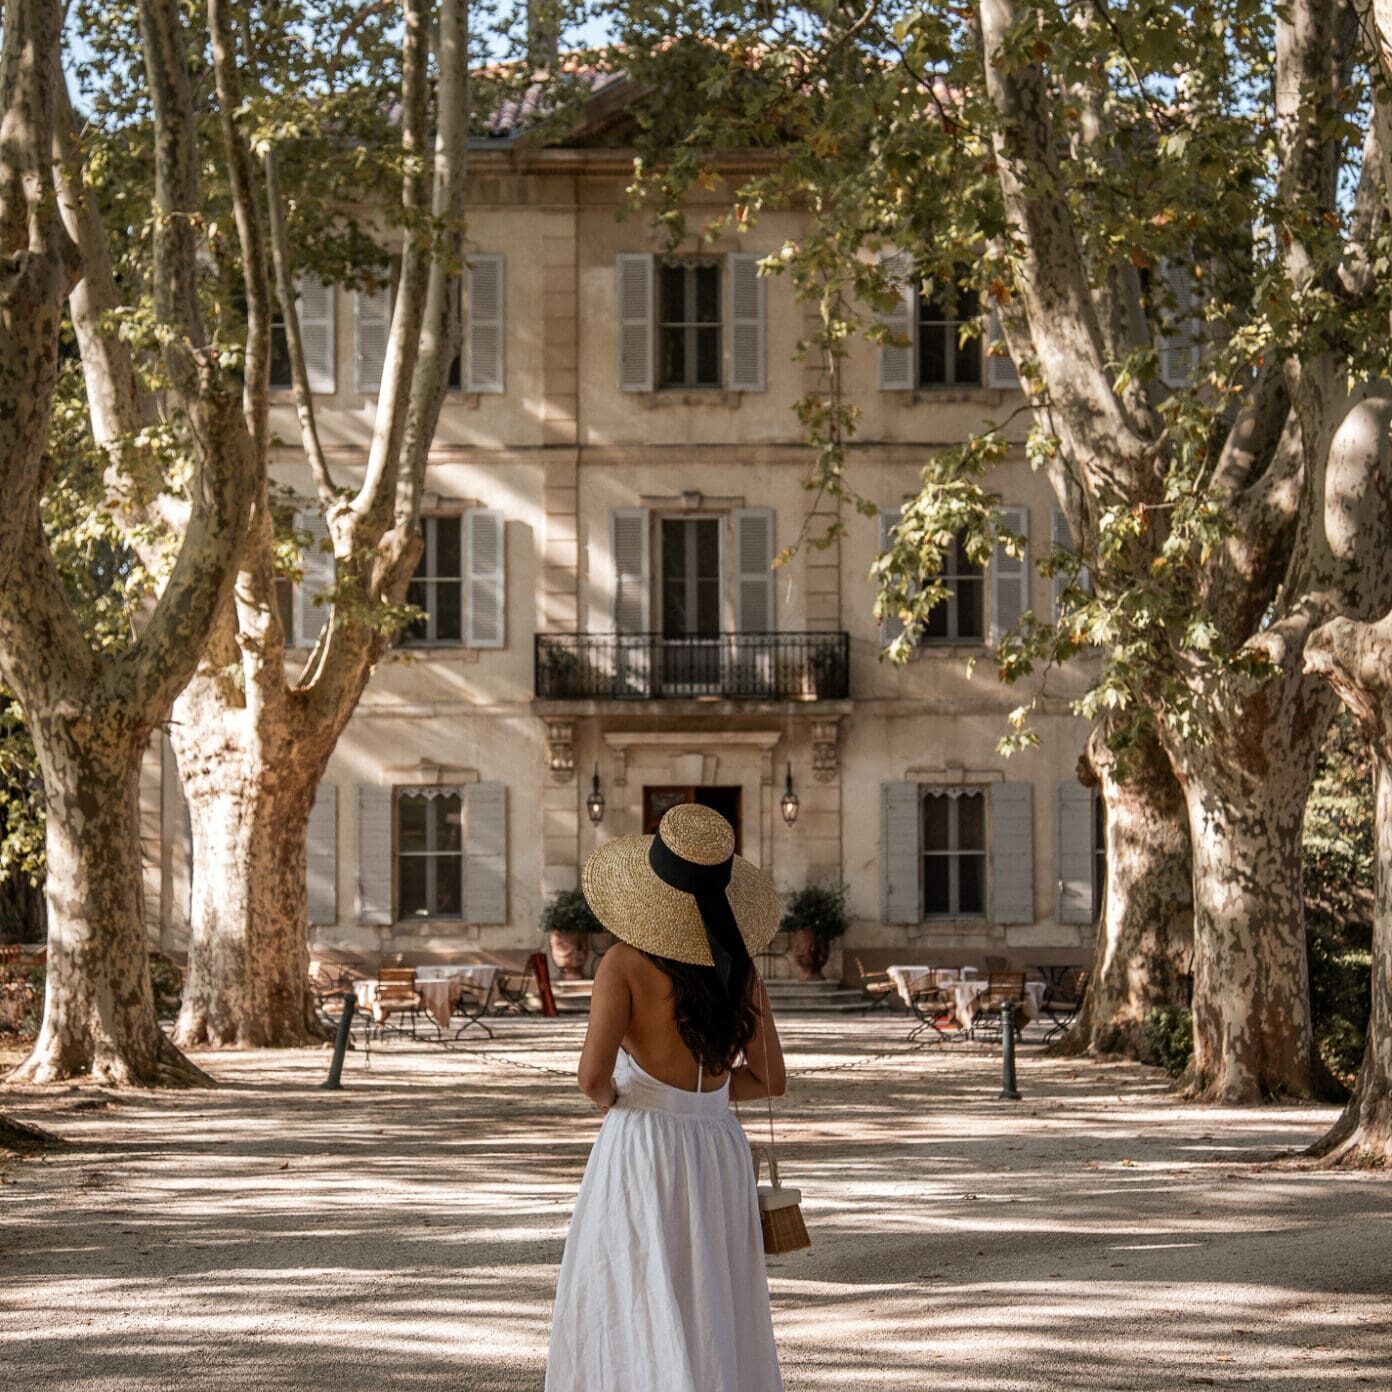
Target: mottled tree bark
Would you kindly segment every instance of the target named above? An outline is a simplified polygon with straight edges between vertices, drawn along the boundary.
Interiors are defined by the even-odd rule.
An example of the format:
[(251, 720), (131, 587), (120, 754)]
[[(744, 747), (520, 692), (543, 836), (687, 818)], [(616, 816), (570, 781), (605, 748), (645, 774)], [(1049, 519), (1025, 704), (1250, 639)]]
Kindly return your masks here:
[[(1187, 800), (1194, 860), (1196, 1049), (1191, 1085), (1208, 1096), (1251, 1103), (1270, 1093), (1310, 1095), (1318, 1076), (1311, 1037), (1299, 877), (1302, 811), (1331, 708), (1303, 671), (1303, 646), (1317, 625), (1341, 613), (1372, 618), (1392, 599), (1392, 504), (1387, 453), (1387, 388), (1381, 383), (1350, 385), (1357, 376), (1325, 339), (1269, 356), (1247, 386), (1203, 485), (1207, 505), (1232, 519), (1223, 545), (1184, 558), (1186, 601), (1216, 637), (1203, 647), (1156, 632), (1155, 667), (1134, 695), (1151, 706)], [(1000, 314), (1018, 361), (1033, 353), (1047, 394), (1050, 430), (1060, 438), (1049, 472), (1101, 597), (1120, 601), (1141, 578), (1165, 573), (1168, 503), (1162, 496), (1168, 433), (1157, 417), (1164, 386), (1151, 379), (1143, 392), (1118, 387), (1113, 365), (1127, 351), (1153, 349), (1144, 315), (1113, 299), (1136, 294), (1125, 278), (1095, 274), (1068, 195), (1054, 120), (1061, 74), (1047, 65), (1049, 46), (1024, 43), (1033, 12), (1012, 0), (982, 0), (979, 9), (984, 85), (999, 121), (993, 134), (1017, 296)], [(1367, 290), (1371, 238), (1385, 217), (1387, 130), (1385, 104), (1374, 98), (1348, 237), (1333, 256), (1307, 229), (1339, 223), (1338, 176), (1350, 155), (1335, 113), (1359, 36), (1342, 7), (1292, 0), (1275, 24), (1276, 184), (1287, 218), (1279, 247), (1281, 275), (1292, 292), (1340, 293), (1353, 306)], [(1096, 544), (1099, 515), (1146, 517), (1146, 524), (1106, 555)]]
[(325, 1038), (310, 988), (304, 836), (318, 774), (289, 763), (266, 766), (230, 741), (193, 750), (191, 738), (175, 742), (191, 822), (194, 875), (188, 974), (174, 1040), (183, 1047), (294, 1047)]
[[(39, 756), (46, 790), (49, 925), (47, 986), (43, 1024), (35, 1047), (14, 1076), (28, 1081), (48, 1081), (89, 1073), (116, 1085), (206, 1081), (163, 1036), (155, 1013), (143, 919), (138, 788), (140, 755), (197, 662), (216, 618), (227, 605), (249, 518), (258, 461), (242, 405), (245, 378), (228, 372), (203, 327), (198, 295), (196, 126), (182, 24), (174, 0), (141, 0), (140, 21), (154, 121), (155, 189), (153, 292), (173, 406), (187, 423), (193, 466), (173, 563), (157, 599), (127, 650), (95, 652), (70, 605), (44, 534), (36, 496), (23, 513), (26, 565), (0, 592), (0, 670), (22, 708)], [(45, 217), (61, 228), (60, 214), (82, 230), (81, 181), (69, 170)], [(86, 317), (84, 353), (112, 341), (94, 327), (106, 281), (96, 277), (73, 309)], [(269, 313), (261, 312), (247, 370), (269, 358)], [(127, 422), (105, 419), (106, 405), (124, 395), (113, 389), (92, 418), (97, 439)], [(45, 168), (52, 172), (56, 130), (51, 121), (43, 143)]]
[(107, 719), (98, 733), (86, 717), (43, 712), (30, 720), (42, 764), (45, 798), (49, 931), (44, 1015), (40, 1033), (28, 1060), (10, 1075), (10, 1081), (44, 1083), (82, 1074), (114, 1086), (208, 1081), (169, 1042), (158, 1024), (147, 962), (147, 945), (143, 921), (138, 806), (139, 763), (148, 731)]
[(1127, 750), (1124, 763), (1108, 748), (1106, 726), (1097, 727), (1090, 738), (1084, 763), (1104, 802), (1106, 822), (1106, 880), (1099, 932), (1086, 994), (1075, 1023), (1054, 1049), (1061, 1054), (1121, 1055), (1152, 1063), (1155, 1055), (1144, 1030), (1148, 1014), (1158, 1005), (1187, 1005), (1193, 954), (1192, 863), (1187, 809), (1169, 760), (1153, 735), (1144, 734)]
[(78, 273), (77, 251), (52, 213), (53, 185), (51, 157), (60, 74), (59, 59), (65, 6), (61, 0), (5, 0), (0, 28), (0, 423), (0, 569), (0, 582), (14, 569), (28, 535), (27, 517), (42, 489), (52, 397), (58, 380), (60, 328), (64, 298)]
[[(378, 663), (396, 636), (366, 618), (378, 603), (402, 604), (421, 548), (419, 514), (426, 462), (460, 335), (458, 304), (467, 149), (467, 3), (445, 0), (434, 35), (439, 75), (438, 120), (429, 180), (409, 171), (403, 183), (403, 202), (420, 214), (432, 212), (440, 229), (433, 247), (413, 238), (405, 249), (366, 476), (352, 497), (336, 487), (320, 446), (297, 331), (288, 333), (302, 441), (332, 538), (339, 594), (353, 602), (330, 607), (316, 648), (298, 679), (287, 680), (284, 635), (274, 600), (273, 540), (264, 488), (239, 582), (237, 606), (224, 617), (198, 670), (177, 703), (171, 736), (193, 825), (195, 874), (188, 977), (176, 1036), (181, 1042), (270, 1046), (298, 1045), (321, 1035), (308, 986), (306, 824), (325, 765)], [(430, 6), (410, 0), (404, 8), (402, 141), (405, 152), (420, 158), (428, 149)], [(287, 324), (294, 320), (293, 277), (273, 151), (266, 161), (272, 256)]]
[(1391, 614), (1374, 625), (1339, 619), (1317, 631), (1307, 648), (1306, 662), (1311, 671), (1323, 674), (1356, 717), (1373, 753), (1376, 794), (1376, 879), (1370, 1014), (1365, 1057), (1352, 1095), (1336, 1125), (1312, 1150), (1332, 1164), (1392, 1164), (1392, 618)]

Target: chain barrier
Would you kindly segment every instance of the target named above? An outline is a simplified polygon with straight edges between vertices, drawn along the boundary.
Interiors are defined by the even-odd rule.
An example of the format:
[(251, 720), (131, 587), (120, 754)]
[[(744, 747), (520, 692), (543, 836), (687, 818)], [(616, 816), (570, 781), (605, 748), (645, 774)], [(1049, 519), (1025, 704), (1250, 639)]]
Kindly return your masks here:
[[(507, 1064), (520, 1069), (568, 1079), (574, 1076), (574, 1067), (559, 1068), (487, 1049), (477, 1048), (463, 1040), (424, 1037), (384, 1021), (382, 1025), (370, 1025), (363, 1032), (364, 1068), (371, 1069), (371, 1037), (373, 1028), (380, 1034), (389, 1034), (414, 1044), (434, 1047), (469, 1056)], [(788, 1070), (787, 1077), (811, 1077), (860, 1069), (882, 1061), (922, 1054), (924, 1050), (920, 1045), (878, 1051), (842, 1062)], [(320, 1005), (326, 1022), (333, 1023), (333, 1019)]]

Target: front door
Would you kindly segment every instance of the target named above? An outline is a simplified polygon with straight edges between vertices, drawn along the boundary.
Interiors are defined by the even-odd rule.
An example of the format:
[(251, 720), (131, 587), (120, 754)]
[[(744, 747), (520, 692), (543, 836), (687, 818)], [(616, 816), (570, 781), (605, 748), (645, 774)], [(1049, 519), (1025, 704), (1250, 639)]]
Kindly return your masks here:
[(741, 800), (742, 789), (738, 786), (698, 786), (644, 786), (643, 834), (655, 834), (662, 816), (672, 807), (684, 803), (696, 803), (711, 807), (727, 819), (734, 829), (736, 853), (742, 851)]
[(660, 537), (662, 644), (662, 685), (668, 694), (697, 695), (719, 693), (722, 688), (720, 521), (713, 518), (666, 518), (661, 520)]

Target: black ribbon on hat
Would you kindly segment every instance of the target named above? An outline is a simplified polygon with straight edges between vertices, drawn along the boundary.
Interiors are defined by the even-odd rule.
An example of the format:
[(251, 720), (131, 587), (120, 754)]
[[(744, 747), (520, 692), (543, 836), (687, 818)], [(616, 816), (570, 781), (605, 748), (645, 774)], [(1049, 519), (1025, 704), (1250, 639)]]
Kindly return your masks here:
[[(732, 877), (734, 855), (715, 865), (700, 864), (684, 858), (665, 843), (659, 830), (653, 837), (648, 856), (651, 868), (658, 877), (670, 886), (693, 896), (702, 920), (713, 963), (726, 995), (730, 993), (732, 973), (737, 965), (744, 967), (750, 962), (749, 954), (725, 891)], [(739, 983), (743, 983), (747, 972), (739, 972)]]

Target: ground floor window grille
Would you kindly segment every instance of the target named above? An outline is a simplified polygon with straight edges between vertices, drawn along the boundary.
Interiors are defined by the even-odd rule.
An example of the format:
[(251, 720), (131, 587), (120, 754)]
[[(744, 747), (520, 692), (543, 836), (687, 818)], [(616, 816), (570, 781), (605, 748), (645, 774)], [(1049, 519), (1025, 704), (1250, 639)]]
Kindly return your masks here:
[(463, 914), (463, 874), (462, 799), (458, 789), (401, 790), (397, 802), (397, 875), (400, 919), (440, 917), (457, 918)]
[(986, 875), (986, 799), (983, 791), (952, 790), (946, 791), (929, 790), (923, 800), (922, 824), (924, 917), (980, 917), (985, 914)]

